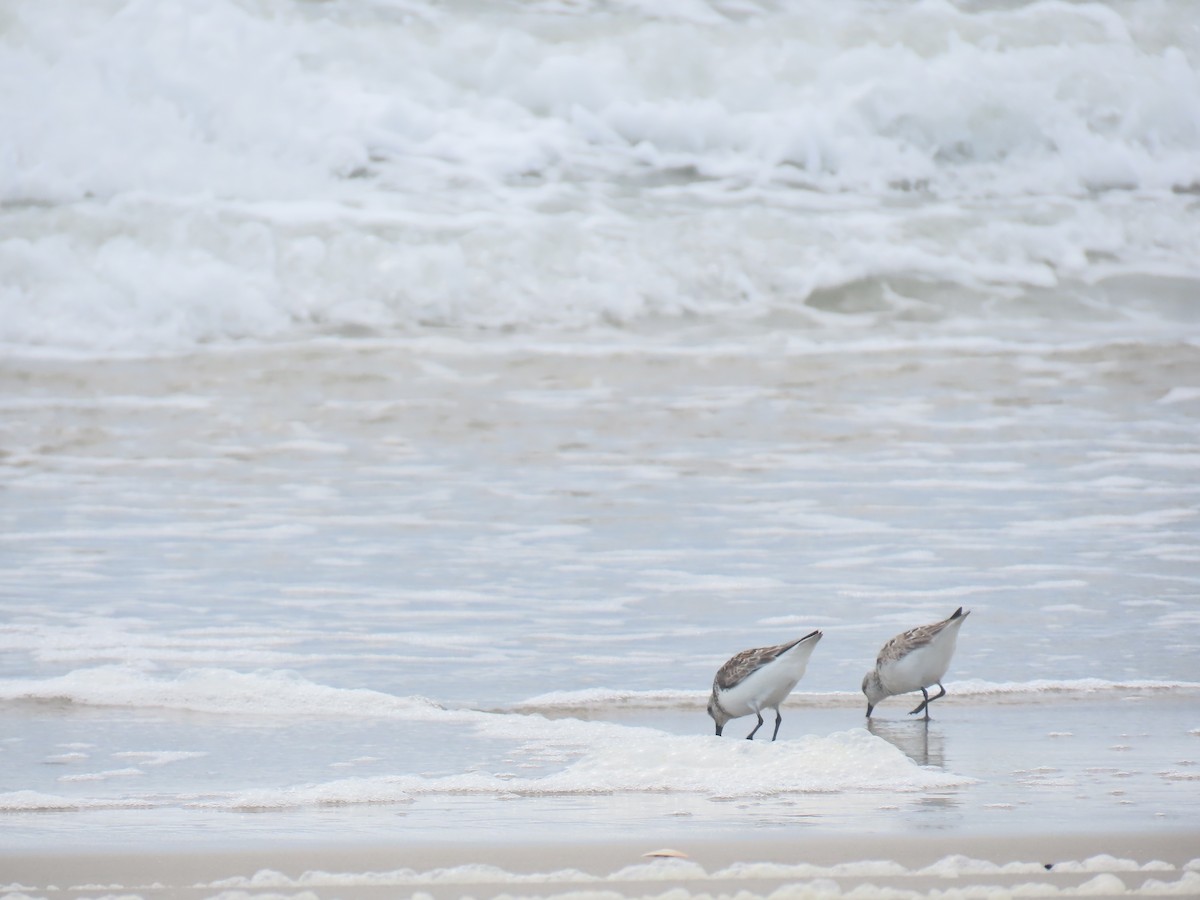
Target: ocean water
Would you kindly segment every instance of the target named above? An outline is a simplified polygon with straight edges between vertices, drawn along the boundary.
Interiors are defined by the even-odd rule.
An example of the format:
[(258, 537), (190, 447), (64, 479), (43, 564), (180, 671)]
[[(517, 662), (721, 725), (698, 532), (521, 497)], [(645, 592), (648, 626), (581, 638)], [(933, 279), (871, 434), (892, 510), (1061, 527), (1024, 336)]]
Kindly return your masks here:
[[(387, 2), (49, 2), (0, 8), (0, 661), (0, 844), (8, 848), (265, 841), (568, 838), (851, 831), (1188, 828), (1200, 800), (1200, 26), (1189, 3), (924, 2)], [(773, 743), (715, 738), (703, 708), (714, 671), (731, 654), (817, 629), (825, 632)], [(885, 701), (868, 728), (858, 684), (886, 638), (964, 607), (972, 611), (931, 724), (908, 720), (911, 697)]]

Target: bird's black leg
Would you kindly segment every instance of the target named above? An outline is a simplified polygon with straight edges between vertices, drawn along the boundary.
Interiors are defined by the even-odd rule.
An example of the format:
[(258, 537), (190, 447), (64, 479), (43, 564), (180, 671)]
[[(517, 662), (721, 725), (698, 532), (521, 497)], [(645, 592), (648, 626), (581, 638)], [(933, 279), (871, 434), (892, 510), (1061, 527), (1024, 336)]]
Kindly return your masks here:
[(925, 699), (917, 708), (911, 711), (910, 715), (920, 713), (923, 709), (925, 713), (924, 719), (928, 721), (930, 717), (928, 707), (929, 703), (946, 695), (946, 691), (943, 685), (939, 682), (936, 683), (940, 690), (940, 693), (930, 698), (926, 689), (922, 687), (922, 692)]
[(757, 720), (757, 724), (747, 737), (746, 740), (752, 740), (755, 734), (763, 724), (763, 719), (760, 712), (756, 712)]
[[(946, 695), (946, 691), (943, 685), (938, 681), (937, 684), (941, 692), (933, 697), (929, 698), (929, 703)], [(930, 718), (929, 717), (928, 706), (926, 709), (926, 719)]]
[(928, 712), (927, 707), (930, 699), (926, 688), (922, 687), (921, 689), (924, 699), (924, 701), (914, 709), (910, 711), (909, 715), (915, 715), (923, 711), (926, 711), (926, 718), (928, 718)]
[(776, 709), (777, 714), (774, 732), (772, 737), (772, 741), (776, 740), (778, 733), (782, 720), (782, 716), (780, 710)]

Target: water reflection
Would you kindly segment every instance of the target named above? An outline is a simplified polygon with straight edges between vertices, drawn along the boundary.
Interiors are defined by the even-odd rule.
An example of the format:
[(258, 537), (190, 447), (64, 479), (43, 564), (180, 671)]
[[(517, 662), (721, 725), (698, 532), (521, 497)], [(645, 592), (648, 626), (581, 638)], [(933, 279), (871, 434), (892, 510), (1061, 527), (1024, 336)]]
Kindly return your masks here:
[(945, 769), (945, 742), (943, 733), (930, 722), (925, 720), (907, 721), (885, 721), (870, 719), (867, 724), (870, 733), (885, 740), (894, 745), (919, 765)]

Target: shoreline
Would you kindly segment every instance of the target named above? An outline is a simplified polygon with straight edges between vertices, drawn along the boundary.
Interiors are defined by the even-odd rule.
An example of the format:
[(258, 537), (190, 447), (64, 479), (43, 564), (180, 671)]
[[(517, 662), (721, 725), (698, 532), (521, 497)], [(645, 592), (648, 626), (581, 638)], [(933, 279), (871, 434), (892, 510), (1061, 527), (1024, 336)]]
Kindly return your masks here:
[[(1200, 828), (1158, 833), (1108, 832), (885, 835), (873, 832), (760, 839), (747, 831), (731, 838), (703, 838), (664, 843), (656, 838), (603, 841), (576, 840), (512, 842), (383, 841), (361, 845), (280, 846), (260, 848), (99, 852), (51, 851), (17, 854), (0, 851), (0, 891), (6, 896), (92, 897), (112, 893), (149, 899), (255, 895), (360, 898), (391, 896), (555, 896), (583, 892), (621, 897), (656, 896), (681, 888), (687, 896), (747, 892), (746, 896), (768, 895), (789, 884), (831, 894), (854, 890), (869, 896), (869, 886), (906, 896), (986, 886), (1003, 891), (1022, 885), (1037, 884), (1041, 895), (1072, 894), (1086, 884), (1089, 895), (1136, 896), (1145, 889), (1182, 895), (1200, 891)], [(663, 859), (644, 855), (664, 848), (687, 856)]]

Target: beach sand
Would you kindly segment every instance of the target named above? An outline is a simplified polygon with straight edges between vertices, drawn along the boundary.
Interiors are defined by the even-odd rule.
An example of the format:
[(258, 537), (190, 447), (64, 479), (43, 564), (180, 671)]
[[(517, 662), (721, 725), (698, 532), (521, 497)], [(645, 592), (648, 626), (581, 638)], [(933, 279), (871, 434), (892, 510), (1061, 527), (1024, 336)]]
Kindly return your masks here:
[[(746, 838), (686, 840), (669, 847), (652, 841), (503, 843), (405, 843), (347, 846), (286, 846), (252, 849), (86, 853), (63, 850), (0, 856), (0, 896), (72, 898), (113, 896), (151, 898), (315, 897), (320, 898), (449, 897), (795, 897), (851, 895), (856, 897), (1151, 896), (1200, 896), (1200, 830), (1149, 834), (1117, 833), (954, 835), (949, 834), (804, 836), (795, 840)], [(646, 856), (660, 850), (674, 851), (687, 857)]]

